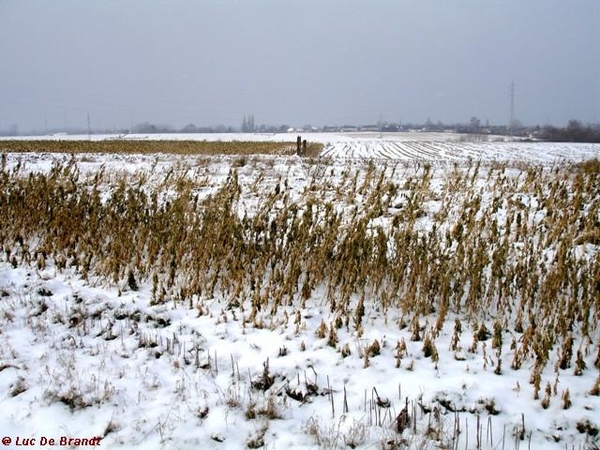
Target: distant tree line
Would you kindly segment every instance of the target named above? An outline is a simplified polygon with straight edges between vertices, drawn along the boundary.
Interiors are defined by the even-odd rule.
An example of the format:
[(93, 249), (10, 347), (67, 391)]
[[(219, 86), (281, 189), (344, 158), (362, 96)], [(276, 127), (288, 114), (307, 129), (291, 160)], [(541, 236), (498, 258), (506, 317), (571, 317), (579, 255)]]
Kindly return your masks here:
[(148, 134), (163, 133), (232, 133), (237, 131), (233, 127), (224, 125), (210, 126), (197, 126), (193, 124), (189, 124), (180, 129), (175, 128), (169, 125), (155, 124), (145, 122), (134, 126), (131, 132), (136, 133)]
[(167, 133), (235, 133), (240, 131), (248, 133), (282, 133), (287, 132), (290, 126), (286, 124), (278, 125), (267, 125), (263, 124), (259, 125), (255, 124), (255, 120), (253, 115), (244, 116), (244, 117), (240, 128), (222, 125), (206, 126), (195, 125), (191, 123), (179, 129), (169, 125), (159, 124), (155, 124), (147, 122), (141, 123), (134, 126), (131, 132), (144, 134)]
[[(511, 135), (516, 137), (558, 142), (600, 143), (600, 124), (584, 124), (577, 120), (570, 120), (565, 127), (545, 126), (525, 126), (518, 121), (513, 122), (512, 129), (504, 125), (490, 125), (487, 121), (483, 123), (476, 117), (472, 117), (468, 123), (458, 124), (445, 124), (440, 121), (434, 122), (429, 119), (424, 123), (405, 123), (383, 122), (367, 125), (325, 125), (318, 127), (307, 125), (301, 128), (292, 127), (288, 124), (274, 125), (263, 124), (257, 125), (253, 115), (244, 116), (240, 127), (222, 125), (208, 126), (195, 125), (191, 123), (181, 128), (177, 128), (166, 124), (156, 124), (148, 122), (139, 123), (130, 129), (91, 130), (91, 134), (105, 134), (116, 133), (120, 134), (135, 133), (145, 134), (192, 133), (235, 133), (240, 131), (250, 133), (276, 133), (317, 131), (324, 132), (397, 132), (408, 131), (451, 132), (477, 135), (483, 137), (487, 135)], [(29, 134), (51, 134), (60, 132), (72, 134), (87, 134), (90, 130), (79, 128), (71, 128), (67, 130), (61, 129), (46, 130), (42, 132), (34, 131)], [(19, 134), (18, 125), (13, 125), (8, 129), (0, 131), (0, 136), (15, 136)]]
[(565, 128), (559, 128), (552, 126), (547, 126), (543, 128), (540, 137), (545, 140), (556, 142), (571, 142), (594, 143), (600, 143), (600, 124), (584, 126), (580, 121), (574, 120), (570, 120)]

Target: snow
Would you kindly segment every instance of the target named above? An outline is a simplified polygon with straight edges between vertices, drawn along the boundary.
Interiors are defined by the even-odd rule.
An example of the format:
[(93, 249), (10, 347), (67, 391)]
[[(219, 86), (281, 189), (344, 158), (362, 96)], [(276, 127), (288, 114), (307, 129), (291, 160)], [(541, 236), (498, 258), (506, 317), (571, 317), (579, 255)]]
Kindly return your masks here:
[[(455, 316), (448, 317), (435, 343), (440, 355), (437, 363), (423, 356), (423, 342), (412, 342), (410, 327), (400, 328), (400, 311), (382, 312), (366, 303), (364, 334), (359, 336), (352, 326), (337, 330), (340, 349), (346, 343), (351, 353), (347, 358), (314, 334), (322, 320), (328, 326), (336, 320), (326, 303), (324, 289), (314, 291), (303, 311), (294, 306), (283, 306), (274, 319), (263, 313), (264, 329), (242, 324), (239, 313), (228, 309), (219, 297), (196, 300), (195, 308), (173, 303), (151, 306), (151, 285), (143, 283), (136, 292), (98, 280), (86, 282), (70, 268), (60, 272), (52, 263), (42, 270), (33, 265), (13, 268), (3, 256), (0, 261), (0, 429), (4, 436), (25, 438), (102, 437), (102, 448), (184, 449), (189, 448), (227, 449), (259, 446), (261, 439), (269, 449), (338, 448), (418, 448), (436, 448), (424, 435), (430, 423), (449, 441), (457, 421), (461, 430), (454, 448), (476, 448), (478, 422), (481, 429), (481, 448), (593, 448), (593, 438), (577, 430), (575, 424), (587, 420), (597, 427), (600, 398), (587, 394), (599, 373), (592, 368), (577, 378), (568, 371), (560, 374), (559, 393), (569, 388), (574, 407), (562, 410), (560, 399), (555, 397), (546, 411), (532, 397), (531, 366), (512, 371), (509, 351), (502, 356), (503, 375), (494, 374), (495, 352), (481, 342), (473, 353), (466, 350), (473, 340), (474, 330), (464, 328), (460, 339), (463, 349), (458, 356), (450, 350)], [(341, 184), (342, 173), (374, 157), (377, 164), (400, 164), (395, 175), (399, 184), (422, 169), (419, 161), (432, 161), (437, 170), (430, 189), (442, 193), (442, 175), (453, 172), (452, 162), (509, 160), (515, 162), (511, 176), (519, 176), (518, 161), (549, 165), (600, 157), (598, 145), (497, 142), (471, 143), (453, 140), (407, 139), (400, 135), (306, 134), (308, 140), (325, 143), (321, 164), (334, 174), (333, 183)], [(150, 190), (171, 167), (205, 183), (198, 194), (207, 197), (224, 183), (234, 158), (214, 156), (199, 160), (170, 155), (82, 155), (75, 156), (81, 174), (93, 174), (103, 167), (107, 174), (148, 172)], [(261, 197), (251, 192), (259, 169), (268, 175), (259, 189), (278, 179), (287, 179), (291, 202), (302, 198), (316, 170), (300, 158), (256, 156), (239, 171), (244, 193), (237, 214), (256, 214)], [(8, 154), (8, 169), (22, 163), (22, 173), (48, 172), (54, 163), (70, 156), (57, 154)], [(126, 135), (122, 139), (188, 139), (293, 141), (294, 135)], [(417, 436), (408, 431), (399, 436), (394, 421), (406, 404), (417, 417)], [(367, 368), (361, 355), (376, 339), (381, 347), (380, 354), (371, 357)], [(407, 349), (399, 368), (395, 365), (396, 344), (404, 339)], [(444, 203), (441, 199), (426, 204), (427, 216), (436, 214)], [(477, 183), (487, 202), (486, 173), (483, 169)], [(274, 384), (265, 391), (256, 387), (267, 373)], [(432, 412), (440, 400), (457, 412)], [(544, 382), (555, 378), (550, 363), (542, 374)], [(520, 335), (505, 331), (505, 346)], [(518, 439), (523, 418), (526, 424), (522, 442)], [(26, 389), (20, 394), (12, 395), (21, 382)], [(596, 254), (598, 247), (587, 246), (587, 255)], [(60, 135), (60, 139), (80, 139), (85, 137)], [(426, 218), (418, 225), (428, 231)], [(502, 207), (497, 216), (503, 228)], [(386, 226), (385, 218), (372, 224)], [(349, 205), (336, 205), (343, 212)], [(69, 405), (69, 399), (84, 403)], [(110, 135), (91, 139), (113, 139)], [(434, 314), (426, 319), (434, 324)]]
[(509, 139), (504, 136), (476, 136), (453, 133), (413, 132), (385, 133), (360, 132), (352, 133), (321, 133), (317, 132), (303, 133), (293, 133), (230, 133), (180, 134), (176, 133), (162, 134), (84, 135), (67, 135), (0, 137), (0, 140), (12, 139), (21, 140), (50, 140), (61, 141), (84, 140), (98, 141), (109, 140), (148, 140), (226, 142), (234, 141), (267, 142), (295, 142), (297, 134), (311, 142), (321, 143), (325, 146), (322, 156), (338, 159), (355, 158), (369, 158), (399, 160), (405, 161), (426, 160), (443, 162), (473, 160), (492, 161), (505, 160), (544, 164), (551, 162), (580, 161), (587, 159), (600, 157), (600, 144), (550, 143)]

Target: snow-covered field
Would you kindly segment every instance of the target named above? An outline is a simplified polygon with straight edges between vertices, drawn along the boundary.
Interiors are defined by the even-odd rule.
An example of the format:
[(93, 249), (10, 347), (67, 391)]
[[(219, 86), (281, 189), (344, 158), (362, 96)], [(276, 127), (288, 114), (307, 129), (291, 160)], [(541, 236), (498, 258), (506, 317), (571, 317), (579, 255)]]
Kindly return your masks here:
[[(115, 280), (103, 273), (103, 259), (96, 255), (83, 275), (85, 254), (66, 254), (66, 265), (48, 248), (39, 262), (44, 233), (14, 237), (9, 230), (14, 217), (1, 216), (0, 298), (0, 431), (10, 449), (32, 437), (35, 449), (51, 438), (58, 443), (99, 436), (101, 448), (214, 449), (257, 448), (282, 449), (320, 448), (593, 449), (600, 445), (600, 396), (591, 394), (599, 382), (600, 334), (599, 287), (589, 280), (599, 280), (599, 242), (587, 237), (600, 222), (597, 173), (583, 176), (584, 194), (575, 196), (576, 170), (567, 164), (600, 157), (600, 146), (519, 142), (465, 142), (460, 139), (407, 139), (401, 135), (306, 135), (326, 146), (319, 161), (295, 157), (255, 156), (243, 160), (221, 156), (5, 154), (1, 175), (5, 179), (0, 208), (29, 194), (10, 187), (36, 173), (55, 177), (69, 196), (69, 179), (100, 192), (104, 205), (116, 197), (120, 181), (157, 199), (159, 206), (177, 202), (180, 186), (187, 182), (195, 205), (208, 205), (233, 183), (232, 223), (254, 224), (245, 230), (261, 256), (282, 214), (301, 229), (274, 242), (273, 253), (281, 247), (283, 263), (270, 259), (259, 279), (249, 266), (232, 268), (229, 254), (223, 267), (247, 282), (242, 286), (229, 285), (225, 277), (215, 286), (188, 293), (193, 255), (177, 254), (183, 263), (159, 302), (152, 274), (154, 261), (137, 261), (152, 268), (133, 282), (125, 275)], [(378, 236), (384, 236), (382, 273), (342, 274), (338, 281), (328, 277), (330, 267), (310, 267), (311, 250), (297, 263), (284, 252), (306, 231), (318, 242), (336, 217), (339, 239), (332, 248), (343, 256), (344, 240), (358, 229), (376, 245)], [(448, 276), (469, 281), (456, 296), (458, 303), (441, 314), (438, 299), (445, 281), (427, 276), (428, 266), (449, 267), (459, 258), (462, 226), (482, 232), (481, 236), (463, 236), (490, 259), (482, 269), (481, 305), (469, 305), (474, 279), (468, 279), (468, 264)], [(573, 292), (573, 285), (556, 287), (556, 305), (544, 307), (515, 296), (504, 298), (502, 292), (519, 292), (529, 275), (539, 278), (540, 298), (552, 289), (550, 277), (565, 250), (570, 272), (588, 292)], [(562, 310), (577, 308), (568, 299), (591, 298), (589, 308), (568, 326), (573, 350), (566, 368), (561, 368), (567, 343), (559, 331)], [(402, 242), (393, 229), (409, 229), (406, 234), (442, 250), (409, 257), (405, 267), (393, 267), (402, 245), (419, 250), (417, 242)], [(200, 135), (196, 139), (219, 139), (293, 141), (294, 135)], [(537, 365), (540, 330), (554, 333), (545, 363)], [(583, 238), (562, 249), (561, 232), (552, 221), (566, 220), (565, 240), (572, 233)], [(426, 295), (435, 296), (430, 310), (414, 313), (409, 298), (422, 305)], [(508, 287), (495, 286), (495, 272), (515, 276)], [(299, 269), (298, 283), (286, 291), (287, 273)], [(509, 249), (502, 268), (494, 265), (502, 248)], [(302, 283), (311, 284), (307, 266), (317, 280), (305, 295)], [(535, 374), (542, 380), (538, 399), (534, 399)], [(570, 201), (582, 203), (573, 212), (565, 206)], [(368, 255), (363, 266), (374, 267), (374, 256)], [(433, 354), (424, 348), (428, 337), (433, 343)], [(350, 285), (345, 310), (339, 305)], [(422, 260), (422, 273), (409, 282)], [(279, 288), (283, 294), (281, 303), (274, 303)], [(156, 274), (162, 287), (167, 273)], [(522, 350), (532, 338), (534, 350)], [(466, 255), (464, 261), (475, 261), (478, 255)], [(208, 283), (210, 274), (195, 274)], [(330, 266), (344, 267), (338, 258)]]
[(556, 161), (577, 161), (600, 157), (600, 144), (549, 143), (513, 140), (503, 136), (464, 135), (451, 133), (413, 132), (389, 133), (364, 133), (289, 133), (271, 134), (249, 133), (178, 134), (81, 135), (66, 135), (30, 137), (24, 136), (10, 139), (37, 140), (91, 140), (95, 141), (110, 140), (167, 140), (172, 141), (191, 140), (196, 141), (295, 142), (297, 134), (311, 142), (316, 142), (325, 145), (321, 156), (337, 158), (370, 158), (412, 161), (416, 160), (457, 161), (470, 159), (483, 161), (508, 160), (541, 163)]
[(596, 144), (555, 144), (528, 142), (491, 142), (479, 143), (457, 142), (419, 141), (401, 141), (387, 140), (364, 142), (356, 141), (329, 143), (322, 155), (338, 158), (348, 157), (355, 158), (360, 157), (402, 160), (434, 160), (453, 161), (469, 159), (486, 161), (503, 160), (523, 161), (539, 163), (550, 161), (575, 161), (583, 159), (597, 157), (600, 153), (600, 146)]

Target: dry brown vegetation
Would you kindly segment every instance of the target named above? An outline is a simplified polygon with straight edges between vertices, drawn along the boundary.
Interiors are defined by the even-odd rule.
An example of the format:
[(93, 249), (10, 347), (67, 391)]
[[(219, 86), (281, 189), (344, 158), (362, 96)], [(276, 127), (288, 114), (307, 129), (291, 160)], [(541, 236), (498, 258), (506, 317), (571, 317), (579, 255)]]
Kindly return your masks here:
[[(299, 199), (291, 199), (287, 179), (264, 184), (267, 168), (252, 168), (249, 182), (240, 183), (239, 169), (232, 164), (226, 180), (208, 196), (199, 196), (205, 181), (172, 171), (159, 176), (159, 183), (150, 187), (147, 173), (113, 176), (100, 171), (84, 177), (74, 160), (57, 164), (47, 173), (25, 173), (4, 163), (0, 172), (0, 243), (3, 259), (17, 265), (55, 266), (59, 270), (74, 270), (83, 277), (134, 290), (142, 283), (152, 284), (153, 303), (175, 302), (203, 312), (203, 301), (219, 296), (230, 310), (237, 311), (244, 326), (271, 327), (285, 304), (301, 310), (318, 291), (337, 320), (328, 324), (323, 321), (316, 333), (332, 347), (338, 346), (336, 328), (352, 327), (361, 335), (365, 308), (400, 311), (399, 327), (411, 326), (414, 340), (423, 340), (423, 354), (437, 362), (436, 338), (446, 319), (454, 322), (453, 350), (459, 348), (460, 333), (467, 326), (475, 330), (470, 351), (477, 352), (489, 338), (496, 358), (496, 374), (502, 375), (501, 355), (509, 355), (511, 369), (518, 370), (528, 361), (535, 398), (547, 408), (551, 394), (541, 373), (550, 362), (557, 375), (565, 371), (578, 375), (592, 367), (600, 368), (600, 256), (597, 239), (600, 222), (600, 172), (585, 165), (547, 167), (496, 163), (486, 167), (473, 163), (437, 174), (427, 163), (414, 168), (353, 163), (340, 167), (315, 162), (305, 163), (309, 176)], [(241, 198), (256, 197), (256, 211), (240, 213)], [(365, 362), (379, 354), (372, 345), (364, 352)], [(567, 390), (561, 394), (565, 409), (572, 404)], [(396, 366), (403, 357), (399, 342)], [(510, 343), (502, 334), (519, 337)], [(422, 327), (434, 313), (437, 320)]]
[[(98, 153), (121, 154), (154, 154), (215, 155), (219, 154), (230, 155), (251, 155), (255, 154), (292, 155), (296, 150), (296, 143), (274, 142), (217, 141), (211, 142), (207, 141), (133, 140), (113, 139), (100, 141), (66, 140), (0, 140), (0, 152), (8, 152), (19, 153), (28, 152), (51, 153)], [(309, 143), (306, 156), (316, 156), (322, 148), (322, 144), (314, 143)]]

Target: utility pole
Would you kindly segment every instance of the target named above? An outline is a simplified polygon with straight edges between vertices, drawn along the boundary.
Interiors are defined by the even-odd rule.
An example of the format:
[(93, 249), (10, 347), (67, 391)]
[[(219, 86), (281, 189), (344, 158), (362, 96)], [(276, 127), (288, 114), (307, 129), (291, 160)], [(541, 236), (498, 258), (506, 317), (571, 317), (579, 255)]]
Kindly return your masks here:
[(91, 132), (90, 119), (90, 115), (88, 111), (87, 116), (87, 122), (88, 136), (88, 140), (91, 140)]
[(515, 86), (514, 81), (511, 81), (510, 88), (509, 87), (510, 99), (510, 113), (509, 128), (510, 136), (513, 137), (514, 129), (515, 116), (514, 111), (514, 104)]

